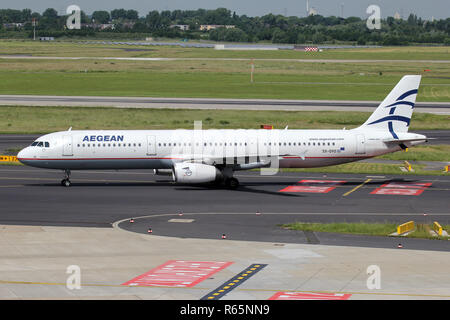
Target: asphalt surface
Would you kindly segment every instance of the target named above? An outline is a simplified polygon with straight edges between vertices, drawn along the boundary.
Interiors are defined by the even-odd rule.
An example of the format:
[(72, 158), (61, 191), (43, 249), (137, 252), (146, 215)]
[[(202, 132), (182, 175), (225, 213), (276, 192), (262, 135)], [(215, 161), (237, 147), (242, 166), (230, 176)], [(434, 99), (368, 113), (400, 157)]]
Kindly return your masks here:
[[(194, 98), (162, 98), (140, 97), (107, 97), (85, 96), (51, 96), (29, 95), (0, 95), (0, 105), (24, 105), (47, 106), (80, 106), (89, 107), (104, 106), (126, 108), (168, 108), (177, 109), (181, 108), (188, 109), (260, 110), (291, 111), (360, 111), (373, 112), (381, 101), (357, 101), (323, 100), (277, 100), (255, 99), (216, 99)], [(422, 112), (440, 114), (450, 114), (450, 103), (446, 102), (417, 102), (415, 106), (415, 112)]]
[[(245, 172), (235, 175), (242, 182), (238, 190), (228, 190), (207, 185), (175, 185), (168, 178), (154, 175), (144, 170), (128, 171), (75, 171), (72, 175), (72, 188), (60, 187), (62, 172), (15, 166), (0, 166), (0, 224), (99, 227), (111, 227), (115, 222), (135, 218), (139, 223), (133, 224), (131, 231), (147, 232), (150, 225), (156, 234), (183, 237), (217, 238), (224, 233), (233, 239), (263, 241), (330, 244), (377, 247), (390, 247), (397, 245), (398, 239), (322, 234), (306, 235), (301, 232), (286, 230), (276, 225), (295, 221), (316, 222), (339, 222), (360, 221), (401, 223), (411, 220), (422, 222), (438, 221), (443, 225), (450, 224), (450, 213), (448, 203), (450, 187), (450, 176), (372, 176), (370, 182), (362, 184), (369, 178), (365, 175), (296, 173), (292, 172), (280, 173), (275, 176), (261, 176), (256, 172)], [(384, 195), (370, 194), (377, 188), (390, 182), (432, 183), (422, 194), (416, 196)], [(301, 179), (332, 180), (346, 181), (327, 193), (302, 193), (280, 192), (284, 188), (294, 185)], [(446, 241), (403, 239), (411, 249), (450, 250), (450, 243)], [(195, 219), (196, 223), (167, 223), (170, 218)], [(156, 215), (162, 216), (137, 219)]]
[(291, 243), (381, 248), (397, 248), (400, 243), (403, 249), (421, 250), (450, 251), (450, 241), (442, 241), (423, 239), (359, 235), (291, 230), (282, 226), (296, 221), (307, 222), (322, 222), (326, 221), (347, 222), (376, 222), (389, 221), (401, 224), (412, 219), (417, 223), (431, 223), (435, 220), (444, 221), (449, 221), (450, 215), (411, 216), (407, 214), (401, 215), (377, 215), (357, 214), (353, 215), (343, 214), (281, 214), (267, 213), (235, 214), (181, 214), (173, 214), (157, 215), (150, 217), (133, 218), (133, 223), (128, 219), (119, 223), (118, 227), (128, 231), (144, 234), (184, 238), (215, 239), (270, 242), (277, 243)]

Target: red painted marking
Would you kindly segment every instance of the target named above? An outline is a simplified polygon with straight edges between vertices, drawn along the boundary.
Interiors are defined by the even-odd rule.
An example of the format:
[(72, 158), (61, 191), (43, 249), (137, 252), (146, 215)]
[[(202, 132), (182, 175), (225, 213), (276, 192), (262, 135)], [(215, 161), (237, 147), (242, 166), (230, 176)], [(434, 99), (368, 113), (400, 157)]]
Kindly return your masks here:
[(383, 185), (371, 192), (370, 194), (387, 195), (400, 195), (417, 196), (423, 193), (428, 187), (432, 185), (432, 183), (427, 183), (405, 182), (392, 182)]
[(345, 183), (346, 181), (323, 180), (302, 180), (298, 182), (302, 185), (289, 186), (279, 191), (282, 192), (298, 192), (319, 193), (327, 193), (335, 189), (337, 185)]
[(398, 182), (390, 182), (392, 183), (385, 184), (380, 187), (393, 188), (426, 188), (432, 185), (432, 183), (420, 183)]
[(231, 265), (233, 262), (198, 261), (171, 260), (133, 279), (122, 284), (128, 286), (158, 286), (181, 287), (192, 287), (211, 276), (213, 274)]
[(269, 298), (269, 300), (348, 300), (351, 296), (351, 294), (328, 293), (316, 293), (294, 292), (277, 292), (276, 294)]

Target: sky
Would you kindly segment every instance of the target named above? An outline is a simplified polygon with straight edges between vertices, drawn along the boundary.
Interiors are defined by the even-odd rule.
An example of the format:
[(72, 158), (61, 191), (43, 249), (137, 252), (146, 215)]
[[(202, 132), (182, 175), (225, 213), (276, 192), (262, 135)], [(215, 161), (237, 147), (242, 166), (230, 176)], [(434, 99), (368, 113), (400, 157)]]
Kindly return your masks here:
[[(138, 10), (140, 16), (144, 16), (151, 10), (194, 10), (199, 8), (212, 9), (223, 7), (235, 12), (239, 15), (260, 16), (270, 13), (302, 17), (306, 15), (306, 0), (187, 0), (99, 0), (1, 0), (0, 8), (22, 9), (28, 8), (41, 13), (47, 8), (55, 8), (61, 15), (65, 14), (66, 8), (73, 4), (78, 5), (85, 13), (90, 14), (96, 10), (109, 10), (121, 8)], [(377, 5), (381, 8), (381, 17), (385, 18), (398, 12), (406, 19), (411, 12), (424, 19), (429, 20), (433, 17), (437, 19), (444, 19), (450, 17), (450, 0), (444, 0), (319, 0), (309, 0), (310, 6), (316, 9), (319, 14), (326, 16), (334, 15), (341, 16), (343, 8), (343, 17), (356, 16), (363, 18), (370, 16), (366, 12), (367, 7), (372, 4)]]

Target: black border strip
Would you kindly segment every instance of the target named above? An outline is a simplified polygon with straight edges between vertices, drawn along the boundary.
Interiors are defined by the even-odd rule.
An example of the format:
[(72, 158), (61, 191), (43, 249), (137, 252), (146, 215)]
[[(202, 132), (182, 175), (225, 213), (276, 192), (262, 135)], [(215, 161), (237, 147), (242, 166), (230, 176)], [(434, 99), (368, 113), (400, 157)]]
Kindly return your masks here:
[(225, 282), (220, 286), (214, 290), (202, 297), (200, 300), (218, 300), (234, 289), (245, 281), (268, 265), (266, 264), (251, 264), (251, 265), (238, 274), (232, 278)]

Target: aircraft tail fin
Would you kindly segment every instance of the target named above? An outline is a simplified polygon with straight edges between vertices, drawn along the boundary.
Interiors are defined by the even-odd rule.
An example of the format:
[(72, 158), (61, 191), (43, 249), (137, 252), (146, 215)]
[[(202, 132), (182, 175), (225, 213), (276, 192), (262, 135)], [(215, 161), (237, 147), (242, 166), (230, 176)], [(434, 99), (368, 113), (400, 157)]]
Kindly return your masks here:
[(368, 128), (378, 130), (385, 130), (390, 132), (394, 139), (399, 139), (395, 132), (407, 132), (409, 127), (421, 79), (421, 75), (405, 75), (394, 88), (368, 119), (360, 128)]

